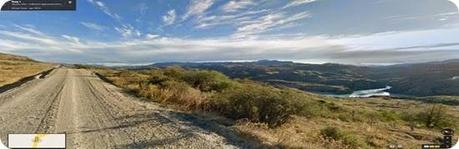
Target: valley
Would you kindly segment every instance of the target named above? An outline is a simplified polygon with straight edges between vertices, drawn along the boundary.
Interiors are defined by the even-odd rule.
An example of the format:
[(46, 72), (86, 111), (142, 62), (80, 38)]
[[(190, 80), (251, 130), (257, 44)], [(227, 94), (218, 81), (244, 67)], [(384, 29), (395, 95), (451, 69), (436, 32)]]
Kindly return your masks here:
[[(392, 65), (386, 66), (359, 66), (335, 64), (304, 64), (285, 61), (277, 61), (263, 60), (252, 62), (232, 62), (210, 63), (160, 63), (149, 66), (152, 67), (164, 67), (177, 65), (186, 68), (215, 70), (224, 73), (232, 78), (247, 79), (255, 80), (277, 86), (284, 86), (291, 87), (310, 92), (325, 94), (351, 94), (355, 91), (382, 88), (388, 86), (392, 86), (387, 91), (395, 95), (424, 97), (429, 96), (443, 95), (450, 96), (459, 96), (459, 80), (453, 78), (459, 74), (459, 61), (455, 60), (415, 64)], [(139, 67), (143, 69), (149, 67)]]

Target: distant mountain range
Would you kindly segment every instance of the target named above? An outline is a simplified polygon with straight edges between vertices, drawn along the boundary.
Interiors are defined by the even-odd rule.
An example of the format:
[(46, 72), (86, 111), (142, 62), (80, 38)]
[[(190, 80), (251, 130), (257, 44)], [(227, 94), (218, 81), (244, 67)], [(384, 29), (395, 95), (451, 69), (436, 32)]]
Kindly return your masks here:
[(292, 87), (311, 92), (333, 94), (349, 94), (357, 90), (381, 88), (388, 86), (392, 86), (389, 92), (396, 94), (414, 96), (459, 95), (459, 59), (445, 61), (411, 64), (405, 64), (385, 66), (360, 66), (336, 64), (310, 64), (296, 63), (288, 61), (263, 60), (254, 62), (225, 62), (193, 63), (160, 63), (147, 66), (135, 67), (140, 69), (147, 68), (176, 66), (180, 66), (186, 68), (215, 70), (223, 73), (233, 78), (248, 79), (265, 82), (277, 86), (285, 86)]

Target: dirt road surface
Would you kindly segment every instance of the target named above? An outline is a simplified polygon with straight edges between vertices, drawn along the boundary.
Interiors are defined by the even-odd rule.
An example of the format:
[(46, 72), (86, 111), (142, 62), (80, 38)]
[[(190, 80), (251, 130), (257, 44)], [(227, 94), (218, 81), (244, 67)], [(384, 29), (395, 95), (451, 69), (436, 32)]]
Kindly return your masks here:
[(187, 114), (176, 112), (167, 109), (150, 102), (145, 102), (125, 94), (118, 88), (99, 79), (88, 70), (60, 68), (53, 71), (44, 78), (31, 81), (19, 87), (0, 94), (0, 138), (6, 146), (7, 134), (14, 133), (67, 133), (67, 148), (93, 148), (97, 149), (110, 148), (230, 148), (246, 148), (244, 141), (231, 131)]

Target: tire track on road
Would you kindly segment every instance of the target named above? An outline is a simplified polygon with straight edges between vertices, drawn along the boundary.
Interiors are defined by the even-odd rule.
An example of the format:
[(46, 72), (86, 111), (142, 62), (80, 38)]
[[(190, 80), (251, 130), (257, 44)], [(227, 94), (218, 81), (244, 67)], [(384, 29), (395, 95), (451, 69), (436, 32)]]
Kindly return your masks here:
[(58, 114), (59, 106), (61, 103), (62, 93), (64, 86), (62, 85), (54, 98), (51, 98), (53, 99), (48, 101), (50, 101), (50, 105), (46, 111), (43, 118), (42, 119), (35, 132), (37, 134), (41, 134), (52, 133), (55, 126), (56, 120), (56, 118)]

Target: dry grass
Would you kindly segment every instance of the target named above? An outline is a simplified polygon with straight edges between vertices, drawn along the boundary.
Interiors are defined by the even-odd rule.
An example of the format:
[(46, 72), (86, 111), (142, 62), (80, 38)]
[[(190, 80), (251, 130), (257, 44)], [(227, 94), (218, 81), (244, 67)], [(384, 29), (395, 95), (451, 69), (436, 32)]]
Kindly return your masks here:
[[(407, 148), (420, 148), (421, 144), (432, 143), (441, 136), (440, 129), (417, 128), (411, 129), (408, 124), (387, 122), (349, 122), (338, 119), (318, 117), (312, 118), (307, 118), (299, 116), (295, 116), (292, 120), (278, 128), (269, 128), (262, 124), (246, 122), (240, 123), (234, 126), (244, 134), (251, 134), (252, 136), (265, 141), (264, 143), (285, 148), (328, 148), (332, 149), (339, 148), (356, 148), (348, 145), (338, 140), (328, 140), (323, 138), (320, 134), (320, 130), (327, 127), (335, 127), (345, 131), (349, 134), (354, 136), (369, 146), (359, 148), (386, 148), (390, 144), (400, 144)], [(418, 102), (394, 100), (386, 100), (374, 98), (375, 99), (361, 100), (336, 101), (347, 106), (351, 106), (357, 108), (380, 110), (393, 110), (394, 107), (401, 106), (396, 110), (417, 110), (428, 109), (431, 105)], [(448, 112), (452, 113), (456, 112), (459, 108), (451, 106)], [(456, 138), (452, 140), (458, 140)]]
[(17, 56), (2, 54), (0, 52), (0, 86), (1, 86), (15, 82), (25, 77), (33, 75), (50, 68), (52, 67), (52, 65), (44, 63), (37, 62), (25, 57)]

